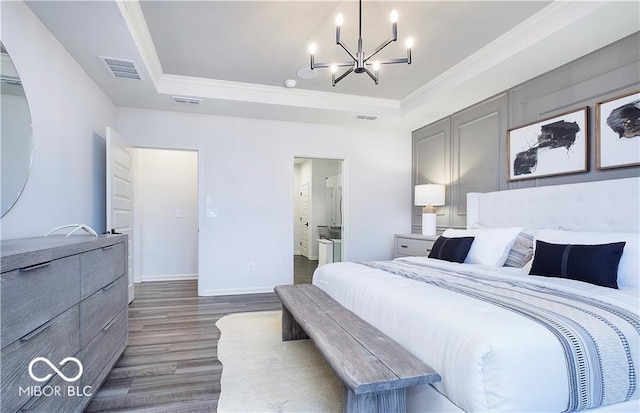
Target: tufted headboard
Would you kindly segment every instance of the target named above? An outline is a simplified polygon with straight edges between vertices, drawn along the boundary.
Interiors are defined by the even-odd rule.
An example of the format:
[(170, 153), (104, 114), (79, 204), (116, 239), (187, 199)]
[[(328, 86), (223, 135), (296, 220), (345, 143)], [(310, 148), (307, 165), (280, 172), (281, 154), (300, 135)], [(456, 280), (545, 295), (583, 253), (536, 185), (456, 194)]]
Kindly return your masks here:
[(476, 224), (480, 224), (487, 227), (506, 227), (521, 226), (535, 228), (544, 228), (589, 231), (640, 232), (640, 177), (571, 184), (539, 187), (483, 193), (467, 193), (467, 229)]

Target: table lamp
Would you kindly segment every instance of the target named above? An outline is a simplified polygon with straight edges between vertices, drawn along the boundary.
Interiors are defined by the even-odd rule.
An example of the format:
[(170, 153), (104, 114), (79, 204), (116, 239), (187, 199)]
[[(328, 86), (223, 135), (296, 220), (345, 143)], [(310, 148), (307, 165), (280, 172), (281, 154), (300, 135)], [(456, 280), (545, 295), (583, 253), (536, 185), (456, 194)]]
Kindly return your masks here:
[(422, 235), (429, 236), (435, 236), (436, 232), (436, 210), (435, 206), (440, 206), (445, 205), (445, 185), (439, 184), (422, 184), (415, 186), (414, 204), (417, 206), (423, 206), (422, 221)]

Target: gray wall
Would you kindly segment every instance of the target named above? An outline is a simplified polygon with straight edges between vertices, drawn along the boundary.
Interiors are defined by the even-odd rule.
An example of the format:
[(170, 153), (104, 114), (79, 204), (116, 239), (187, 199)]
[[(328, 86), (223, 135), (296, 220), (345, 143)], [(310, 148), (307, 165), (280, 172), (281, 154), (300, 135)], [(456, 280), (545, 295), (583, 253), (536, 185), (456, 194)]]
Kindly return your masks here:
[[(446, 183), (447, 206), (438, 207), (437, 225), (439, 229), (451, 227), (464, 227), (466, 223), (466, 193), (514, 189), (519, 188), (621, 178), (640, 175), (639, 166), (604, 170), (596, 170), (595, 119), (596, 103), (640, 88), (640, 32), (504, 92), (496, 96), (415, 131), (412, 135), (412, 185), (427, 183)], [(507, 130), (531, 122), (580, 108), (589, 106), (588, 151), (588, 172), (508, 182), (507, 157)], [(412, 232), (419, 233), (421, 228), (421, 207), (411, 206)]]

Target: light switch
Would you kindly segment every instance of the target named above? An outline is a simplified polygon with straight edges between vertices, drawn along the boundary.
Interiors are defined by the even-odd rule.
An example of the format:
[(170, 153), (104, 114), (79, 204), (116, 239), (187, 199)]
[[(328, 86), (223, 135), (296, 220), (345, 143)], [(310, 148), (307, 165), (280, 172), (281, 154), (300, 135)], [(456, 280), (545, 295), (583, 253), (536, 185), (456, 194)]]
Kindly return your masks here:
[(211, 206), (212, 204), (212, 198), (208, 196), (205, 199), (205, 205), (207, 206)]
[(207, 218), (216, 218), (219, 216), (218, 211), (217, 209), (207, 208), (205, 212), (206, 219)]
[(175, 218), (182, 218), (182, 214), (181, 210), (177, 209), (175, 212)]

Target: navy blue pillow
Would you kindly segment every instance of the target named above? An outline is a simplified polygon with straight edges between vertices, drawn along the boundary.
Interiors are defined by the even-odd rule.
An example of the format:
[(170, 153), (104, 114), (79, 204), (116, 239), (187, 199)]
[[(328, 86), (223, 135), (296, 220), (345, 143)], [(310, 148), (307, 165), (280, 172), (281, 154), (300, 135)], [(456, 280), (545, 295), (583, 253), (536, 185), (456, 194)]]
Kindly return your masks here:
[(618, 289), (617, 280), (618, 266), (626, 242), (592, 245), (554, 244), (538, 240), (536, 246), (532, 267), (529, 274), (572, 279), (610, 288)]
[(474, 237), (468, 237), (448, 238), (440, 235), (436, 240), (428, 257), (453, 262), (462, 263), (464, 262), (473, 242)]

